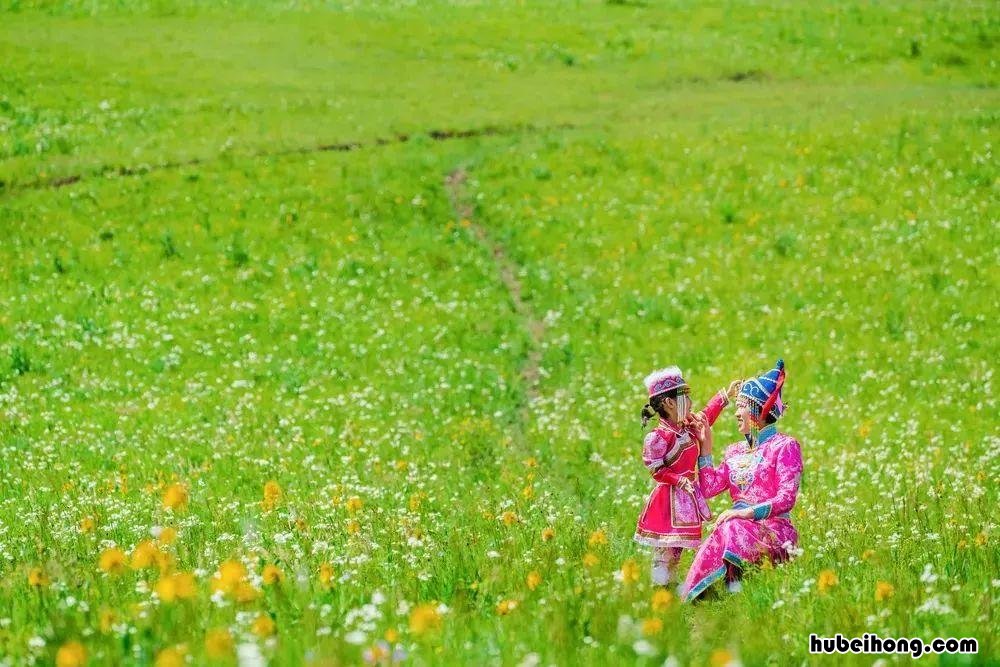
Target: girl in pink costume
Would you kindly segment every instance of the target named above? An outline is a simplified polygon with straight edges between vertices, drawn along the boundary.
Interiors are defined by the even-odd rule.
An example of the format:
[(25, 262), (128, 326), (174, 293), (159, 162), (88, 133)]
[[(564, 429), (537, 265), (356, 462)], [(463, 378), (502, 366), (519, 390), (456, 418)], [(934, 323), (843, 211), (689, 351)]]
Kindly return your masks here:
[[(688, 386), (677, 367), (668, 367), (650, 374), (644, 381), (650, 398), (642, 410), (643, 426), (654, 416), (659, 416), (658, 426), (644, 439), (643, 461), (656, 483), (638, 520), (634, 540), (638, 543), (653, 548), (652, 578), (655, 584), (667, 585), (679, 560), (682, 548), (696, 548), (700, 542), (702, 521), (712, 518), (698, 485), (697, 462), (700, 444), (695, 435), (695, 423), (713, 423), (729, 400), (726, 391), (720, 391), (712, 398), (696, 420), (690, 413), (691, 403)], [(734, 395), (739, 383), (733, 383), (731, 390)]]
[(777, 431), (775, 423), (785, 410), (780, 398), (785, 376), (783, 360), (779, 360), (774, 369), (762, 376), (743, 383), (736, 400), (738, 427), (746, 440), (727, 447), (721, 465), (713, 466), (711, 429), (701, 428), (702, 455), (699, 459), (700, 489), (706, 497), (713, 497), (728, 489), (733, 501), (733, 507), (720, 514), (714, 531), (699, 548), (682, 589), (686, 601), (692, 601), (716, 581), (724, 577), (731, 592), (739, 591), (742, 571), (750, 564), (760, 562), (765, 556), (776, 562), (787, 559), (791, 548), (797, 544), (798, 535), (788, 515), (795, 503), (803, 467), (799, 443), (792, 437)]

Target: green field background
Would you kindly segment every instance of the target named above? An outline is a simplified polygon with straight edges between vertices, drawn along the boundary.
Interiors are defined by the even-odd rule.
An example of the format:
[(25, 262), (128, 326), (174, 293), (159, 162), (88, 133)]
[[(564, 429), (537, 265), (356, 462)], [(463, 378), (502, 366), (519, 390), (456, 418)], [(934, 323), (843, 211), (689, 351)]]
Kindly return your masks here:
[[(979, 654), (921, 658), (923, 664), (985, 664), (998, 659), (997, 486), (1000, 468), (996, 391), (998, 272), (998, 6), (989, 2), (789, 2), (38, 2), (2, 0), (0, 18), (0, 664), (66, 664), (78, 642), (90, 664), (236, 663), (206, 647), (206, 635), (220, 630), (274, 664), (363, 665), (371, 648), (389, 646), (405, 664), (870, 664), (882, 656), (810, 657), (807, 636), (976, 637)], [(802, 442), (805, 471), (793, 517), (804, 553), (790, 563), (748, 575), (742, 595), (653, 606), (647, 554), (631, 537), (651, 482), (641, 463), (643, 376), (657, 366), (680, 365), (700, 405), (728, 380), (766, 371), (779, 356), (787, 362), (785, 431)], [(168, 569), (104, 573), (100, 555), (116, 547), (128, 556), (162, 526), (176, 529)], [(243, 562), (258, 596), (244, 603), (212, 594), (212, 577), (228, 559)], [(159, 578), (191, 572), (198, 588), (191, 598), (166, 603), (156, 593)], [(714, 428), (717, 448), (740, 438), (729, 410)], [(186, 507), (164, 508), (164, 493), (178, 483), (189, 493)], [(273, 509), (261, 506), (269, 480), (282, 489)], [(417, 606), (435, 610), (428, 630), (413, 620)], [(285, 575), (276, 585), (260, 581), (268, 564)], [(261, 615), (274, 621), (274, 633), (253, 632)]]

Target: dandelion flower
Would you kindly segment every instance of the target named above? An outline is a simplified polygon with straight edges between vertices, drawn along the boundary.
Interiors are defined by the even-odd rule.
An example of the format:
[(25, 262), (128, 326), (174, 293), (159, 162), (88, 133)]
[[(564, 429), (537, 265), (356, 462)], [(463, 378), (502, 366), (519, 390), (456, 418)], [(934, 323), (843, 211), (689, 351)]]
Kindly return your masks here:
[(894, 587), (891, 583), (884, 581), (878, 581), (875, 590), (875, 600), (878, 602), (886, 601), (894, 595)]
[(648, 636), (655, 636), (661, 633), (663, 629), (663, 622), (660, 618), (652, 617), (643, 620), (641, 628), (643, 635)]
[(978, 546), (985, 546), (988, 540), (986, 532), (981, 532), (976, 535), (974, 542)]
[(503, 513), (500, 518), (503, 524), (508, 527), (518, 522), (518, 516), (513, 512), (508, 510)]
[(164, 508), (176, 511), (181, 510), (187, 507), (189, 501), (189, 497), (187, 489), (183, 484), (175, 483), (168, 486), (163, 494), (162, 503)]
[(409, 629), (413, 634), (420, 635), (439, 628), (441, 624), (441, 616), (436, 604), (425, 603), (416, 606), (412, 610), (409, 617)]
[(640, 578), (640, 569), (634, 559), (628, 559), (622, 564), (621, 569), (622, 580), (626, 585), (638, 582)]
[(712, 651), (709, 657), (709, 665), (712, 667), (732, 667), (739, 664), (738, 662), (730, 651), (723, 649), (717, 649)]
[(153, 542), (147, 540), (138, 544), (133, 551), (131, 557), (131, 567), (136, 570), (150, 568), (157, 564), (157, 559), (158, 549)]
[(282, 496), (282, 490), (275, 480), (270, 480), (264, 484), (262, 506), (264, 511), (272, 511), (279, 503)]
[(187, 650), (184, 644), (164, 649), (157, 654), (153, 667), (183, 667), (185, 664), (185, 657)]
[(399, 632), (393, 628), (388, 628), (384, 634), (385, 641), (392, 643), (396, 643), (399, 639)]
[(272, 585), (280, 583), (284, 580), (285, 575), (281, 569), (275, 565), (269, 564), (263, 568), (262, 575), (263, 583), (266, 585)]
[(674, 596), (670, 591), (663, 588), (657, 588), (654, 592), (651, 599), (651, 607), (653, 611), (659, 613), (665, 611), (673, 604)]
[(507, 615), (514, 610), (517, 606), (517, 601), (508, 599), (506, 599), (499, 602), (496, 607), (496, 613), (502, 616)]
[(79, 530), (81, 534), (86, 534), (94, 532), (96, 525), (94, 518), (90, 516), (85, 516), (81, 521), (79, 526)]
[(83, 667), (87, 662), (87, 653), (85, 648), (79, 641), (69, 641), (60, 647), (57, 652), (55, 663), (57, 667)]
[(585, 567), (590, 568), (594, 567), (599, 563), (600, 559), (594, 554), (588, 551), (583, 557), (582, 561)]
[(105, 607), (100, 610), (99, 615), (99, 625), (100, 631), (104, 634), (109, 634), (118, 620), (118, 616), (115, 611)]
[(205, 651), (208, 657), (214, 659), (218, 660), (230, 658), (234, 653), (235, 648), (233, 638), (230, 632), (224, 628), (216, 628), (207, 633), (205, 639)]
[(360, 510), (363, 506), (363, 502), (361, 498), (357, 496), (353, 496), (347, 500), (345, 506), (347, 511), (353, 514)]
[(592, 532), (588, 540), (588, 545), (592, 547), (597, 546), (606, 545), (608, 542), (606, 534), (603, 529), (599, 529)]
[(176, 541), (177, 535), (177, 530), (172, 527), (165, 527), (159, 532), (158, 539), (161, 544), (165, 545), (169, 545)]
[(273, 635), (276, 629), (273, 619), (268, 614), (260, 614), (254, 621), (251, 627), (251, 631), (256, 635), (263, 638)]
[(178, 573), (176, 574), (162, 576), (157, 583), (154, 589), (160, 599), (164, 602), (170, 603), (180, 599), (192, 599), (197, 593), (197, 586), (195, 578), (192, 573)]
[(111, 547), (103, 551), (100, 556), (98, 564), (100, 569), (108, 574), (117, 575), (125, 572), (126, 561), (126, 557), (123, 551), (116, 547)]
[(543, 542), (551, 541), (555, 535), (555, 530), (550, 526), (542, 530), (541, 534), (541, 538)]
[(31, 587), (39, 588), (46, 586), (50, 583), (49, 577), (43, 569), (39, 567), (35, 567), (30, 570), (28, 574), (28, 582)]
[(536, 571), (531, 571), (527, 576), (526, 580), (526, 584), (529, 590), (535, 590), (542, 580), (541, 575)]
[(839, 580), (836, 574), (833, 570), (826, 569), (820, 572), (817, 581), (817, 588), (819, 592), (825, 594), (839, 583)]
[(319, 569), (319, 582), (325, 587), (331, 586), (335, 575), (335, 571), (331, 564), (327, 563), (322, 563)]

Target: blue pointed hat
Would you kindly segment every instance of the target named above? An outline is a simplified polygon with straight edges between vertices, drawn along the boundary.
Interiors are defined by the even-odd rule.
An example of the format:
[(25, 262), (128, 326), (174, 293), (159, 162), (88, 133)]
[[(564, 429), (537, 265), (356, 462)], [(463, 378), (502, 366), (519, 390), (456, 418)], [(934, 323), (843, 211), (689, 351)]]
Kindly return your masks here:
[(775, 367), (763, 375), (746, 381), (742, 385), (738, 396), (756, 407), (756, 415), (759, 415), (759, 419), (762, 425), (766, 415), (770, 414), (776, 420), (783, 414), (785, 407), (781, 399), (781, 394), (785, 376), (783, 359), (778, 359)]

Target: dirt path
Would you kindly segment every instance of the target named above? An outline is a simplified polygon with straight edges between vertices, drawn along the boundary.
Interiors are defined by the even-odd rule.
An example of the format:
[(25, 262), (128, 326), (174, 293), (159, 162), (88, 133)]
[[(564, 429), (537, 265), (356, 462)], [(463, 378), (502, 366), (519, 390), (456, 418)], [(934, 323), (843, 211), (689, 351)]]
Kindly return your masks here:
[(530, 349), (521, 367), (520, 374), (521, 380), (526, 388), (526, 400), (519, 406), (518, 427), (522, 431), (527, 419), (527, 412), (531, 404), (538, 395), (538, 387), (540, 376), (541, 344), (544, 333), (544, 322), (535, 315), (532, 310), (523, 300), (523, 287), (519, 277), (520, 267), (510, 256), (503, 244), (494, 238), (486, 228), (475, 219), (473, 207), (469, 204), (465, 186), (468, 174), (464, 169), (458, 168), (445, 177), (445, 186), (456, 220), (467, 221), (471, 230), (480, 244), (490, 252), (501, 280), (509, 295), (515, 310), (529, 336), (530, 342)]
[[(291, 156), (325, 152), (349, 152), (374, 147), (408, 142), (417, 136), (426, 136), (435, 141), (443, 141), (492, 136), (506, 136), (558, 129), (572, 129), (571, 124), (549, 127), (538, 127), (530, 125), (496, 126), (468, 129), (432, 129), (423, 134), (398, 134), (390, 138), (378, 138), (367, 141), (348, 141), (336, 143), (328, 143), (274, 151), (263, 151), (236, 156), (245, 159)], [(25, 190), (66, 187), (92, 177), (135, 177), (155, 172), (205, 164), (218, 158), (210, 157), (132, 166), (100, 166), (89, 172), (19, 183), (6, 183), (0, 180), (0, 195), (9, 194)]]

